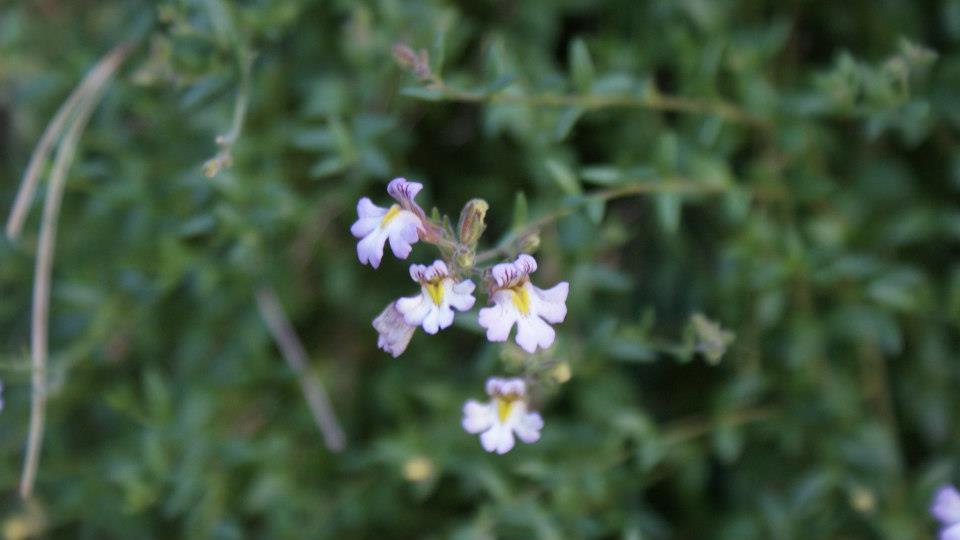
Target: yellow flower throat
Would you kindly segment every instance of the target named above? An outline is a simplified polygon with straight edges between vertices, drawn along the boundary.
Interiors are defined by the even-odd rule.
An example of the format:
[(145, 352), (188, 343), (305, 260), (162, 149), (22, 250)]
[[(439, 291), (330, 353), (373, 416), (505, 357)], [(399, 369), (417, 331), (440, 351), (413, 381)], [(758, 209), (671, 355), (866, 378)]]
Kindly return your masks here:
[(423, 283), (424, 288), (435, 305), (440, 306), (444, 297), (444, 289), (442, 280)]
[(528, 315), (530, 308), (530, 298), (529, 293), (522, 283), (521, 285), (510, 288), (512, 302), (522, 315)]
[(497, 398), (497, 413), (500, 423), (504, 423), (509, 416), (516, 401), (515, 396), (502, 396)]
[(389, 209), (382, 219), (380, 225), (381, 228), (384, 227), (393, 219), (399, 214), (401, 210), (400, 205), (394, 203)]

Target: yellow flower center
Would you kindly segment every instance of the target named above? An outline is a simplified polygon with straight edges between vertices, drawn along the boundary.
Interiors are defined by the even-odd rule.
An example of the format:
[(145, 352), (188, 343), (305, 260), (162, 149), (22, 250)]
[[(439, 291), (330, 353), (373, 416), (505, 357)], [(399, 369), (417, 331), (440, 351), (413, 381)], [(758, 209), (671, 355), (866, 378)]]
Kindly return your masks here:
[(380, 224), (380, 228), (384, 227), (400, 213), (401, 209), (400, 205), (395, 204), (390, 207), (388, 211), (383, 217)]
[(529, 293), (525, 287), (522, 284), (517, 286), (510, 288), (512, 302), (522, 315), (528, 315), (530, 308), (530, 298)]
[(502, 396), (497, 398), (497, 412), (500, 423), (505, 423), (508, 418), (509, 417), (513, 407), (517, 400), (514, 396)]
[(441, 305), (444, 295), (444, 289), (442, 280), (429, 282), (422, 284), (431, 299), (437, 306)]

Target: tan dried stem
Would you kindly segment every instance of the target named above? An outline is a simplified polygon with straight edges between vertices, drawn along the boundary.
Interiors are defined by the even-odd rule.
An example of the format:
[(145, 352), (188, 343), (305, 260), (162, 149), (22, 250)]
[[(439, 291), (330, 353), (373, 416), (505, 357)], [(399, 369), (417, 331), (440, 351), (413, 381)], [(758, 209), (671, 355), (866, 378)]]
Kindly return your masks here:
[[(113, 74), (132, 50), (133, 43), (124, 43), (114, 48), (89, 73), (68, 101), (76, 100), (73, 104), (65, 103), (60, 110), (66, 114), (61, 121), (55, 118), (48, 130), (52, 144), (58, 132), (66, 125), (66, 131), (58, 149), (50, 175), (48, 191), (44, 204), (35, 266), (31, 324), (31, 349), (32, 389), (30, 422), (20, 486), (20, 496), (28, 500), (32, 495), (38, 468), (45, 421), (46, 391), (46, 369), (48, 353), (49, 307), (52, 269), (58, 217), (68, 170), (73, 160), (80, 137)], [(25, 182), (21, 189), (27, 191), (23, 198), (28, 202), (36, 185), (40, 165), (36, 165), (36, 171), (25, 176)], [(12, 237), (19, 233), (22, 220), (15, 206), (11, 221), (14, 226)], [(49, 148), (39, 152), (38, 163), (42, 163)], [(8, 226), (8, 235), (12, 232)]]
[(280, 302), (272, 288), (265, 286), (256, 291), (255, 295), (259, 312), (287, 363), (296, 376), (315, 422), (321, 433), (328, 449), (334, 452), (342, 451), (346, 445), (345, 435), (334, 412), (328, 395), (319, 377), (309, 369), (306, 351), (291, 324)]
[(46, 162), (54, 144), (62, 132), (67, 122), (73, 115), (79, 102), (92, 92), (110, 76), (129, 53), (133, 44), (125, 43), (114, 48), (95, 65), (62, 105), (46, 128), (35, 148), (23, 177), (6, 225), (6, 234), (11, 241), (19, 237), (39, 180), (42, 166)]

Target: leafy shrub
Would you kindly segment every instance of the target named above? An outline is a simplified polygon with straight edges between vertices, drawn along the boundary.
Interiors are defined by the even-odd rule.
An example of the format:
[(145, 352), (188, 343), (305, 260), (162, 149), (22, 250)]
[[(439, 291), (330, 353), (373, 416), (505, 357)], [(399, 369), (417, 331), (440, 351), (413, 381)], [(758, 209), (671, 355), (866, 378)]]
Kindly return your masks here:
[[(960, 1), (829, 2), (570, 0), (447, 2), (423, 0), (70, 2), (10, 2), (0, 12), (0, 201), (7, 208), (45, 126), (91, 67), (121, 42), (134, 44), (83, 133), (66, 183), (52, 273), (46, 427), (35, 493), (28, 503), (17, 496), (31, 407), (30, 308), (41, 208), (39, 196), (18, 240), (0, 240), (0, 349), (5, 408), (0, 416), (0, 516), (6, 538), (654, 538), (926, 538), (935, 534), (927, 509), (936, 485), (958, 478), (958, 382), (960, 126)], [(410, 288), (405, 263), (387, 256), (379, 272), (358, 265), (350, 230), (357, 198), (378, 194), (395, 175), (424, 182), (422, 200), (452, 214), (473, 196), (490, 203), (482, 249), (500, 246), (506, 255), (537, 244), (543, 281), (570, 281), (569, 312), (553, 349), (535, 356), (485, 340), (473, 313), (436, 337), (417, 336), (396, 361), (377, 349), (371, 321), (387, 303)], [(489, 455), (459, 425), (463, 400), (480, 397), (485, 376), (534, 370), (543, 378), (543, 438), (503, 456)], [(258, 292), (285, 312), (306, 349), (307, 363), (287, 365), (257, 305)], [(301, 391), (323, 383), (347, 440), (342, 453), (328, 449)], [(416, 249), (407, 263), (433, 260)]]

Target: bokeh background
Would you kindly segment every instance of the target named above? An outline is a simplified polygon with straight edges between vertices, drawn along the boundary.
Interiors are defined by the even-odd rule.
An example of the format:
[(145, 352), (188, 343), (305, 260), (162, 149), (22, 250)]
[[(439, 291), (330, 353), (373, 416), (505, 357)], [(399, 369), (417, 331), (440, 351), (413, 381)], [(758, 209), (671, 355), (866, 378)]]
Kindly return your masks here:
[[(79, 140), (64, 194), (52, 281), (47, 426), (34, 497), (25, 503), (17, 495), (30, 409), (30, 310), (43, 184), (20, 239), (0, 239), (0, 369), (5, 407), (0, 415), (0, 531), (5, 538), (658, 539), (923, 539), (936, 535), (927, 510), (935, 485), (958, 479), (960, 247), (960, 1), (560, 0), (403, 1), (293, 0), (70, 1), (40, 0), (0, 4), (0, 206), (5, 214), (43, 128), (91, 67), (121, 41), (135, 43)], [(399, 360), (378, 351), (370, 321), (393, 298), (414, 293), (404, 262), (387, 255), (378, 271), (359, 265), (349, 228), (359, 196), (385, 203), (384, 185), (396, 175), (424, 182), (420, 202), (455, 217), (472, 196), (490, 202), (485, 247), (543, 215), (565, 215), (541, 228), (537, 284), (570, 281), (569, 313), (554, 349), (531, 360), (512, 346), (488, 343), (471, 315), (434, 338), (419, 333)], [(463, 400), (481, 397), (485, 377), (534, 370), (542, 377), (543, 439), (502, 456), (489, 455), (459, 425)], [(308, 372), (295, 374), (270, 336), (255, 302), (257, 290), (273, 290), (308, 352)], [(328, 450), (300, 390), (303, 377), (325, 386), (348, 443), (340, 453)], [(398, 64), (391, 50), (398, 42), (428, 53), (429, 80)], [(203, 170), (232, 126), (241, 128), (220, 170)], [(648, 193), (585, 203), (587, 195), (647, 184)], [(435, 252), (419, 244), (410, 260), (431, 261)], [(676, 179), (692, 189), (660, 189)]]

